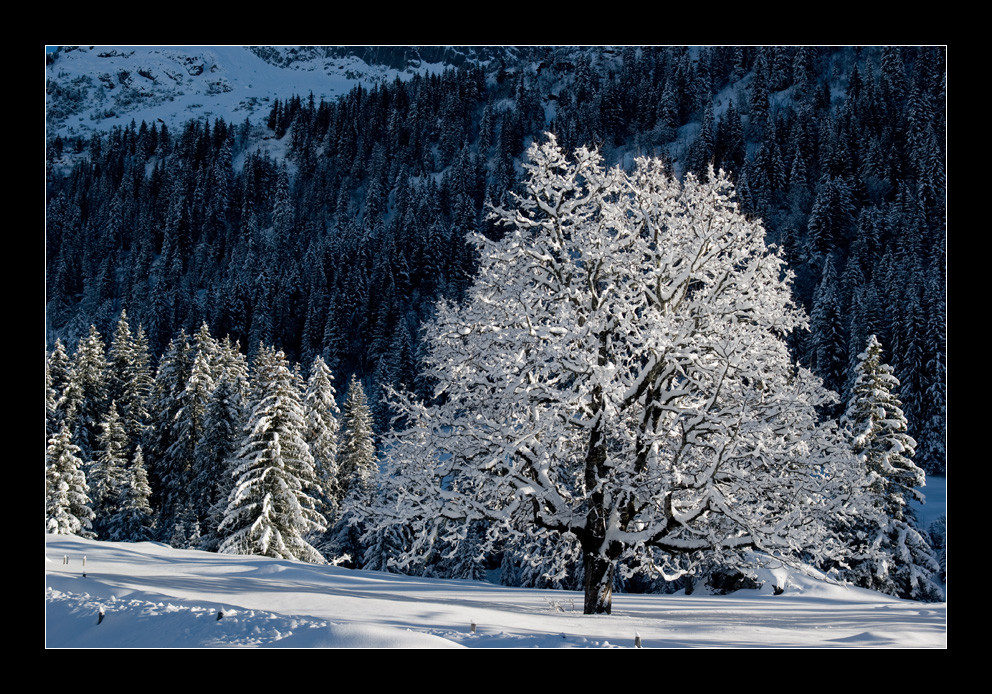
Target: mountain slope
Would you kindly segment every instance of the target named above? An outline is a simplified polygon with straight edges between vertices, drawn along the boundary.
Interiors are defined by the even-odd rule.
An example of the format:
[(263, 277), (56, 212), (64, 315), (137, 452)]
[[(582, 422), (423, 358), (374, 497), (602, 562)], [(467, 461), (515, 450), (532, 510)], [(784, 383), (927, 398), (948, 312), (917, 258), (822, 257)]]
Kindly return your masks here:
[(137, 46), (131, 47), (63, 46), (48, 54), (46, 72), (48, 127), (50, 135), (72, 136), (127, 125), (132, 121), (163, 121), (173, 128), (192, 118), (222, 118), (232, 123), (265, 116), (275, 99), (283, 100), (292, 96), (313, 94), (316, 100), (332, 100), (360, 84), (367, 87), (376, 84), (471, 61), (489, 60), (506, 54), (508, 48), (486, 47), (258, 46)]

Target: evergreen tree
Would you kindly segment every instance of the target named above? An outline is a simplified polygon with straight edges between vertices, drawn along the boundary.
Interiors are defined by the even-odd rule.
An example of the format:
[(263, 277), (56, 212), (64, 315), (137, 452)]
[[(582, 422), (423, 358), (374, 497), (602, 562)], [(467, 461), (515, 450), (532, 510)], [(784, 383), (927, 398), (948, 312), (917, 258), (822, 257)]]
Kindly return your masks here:
[(127, 436), (132, 449), (128, 451), (129, 455), (133, 452), (133, 447), (140, 442), (149, 419), (148, 404), (153, 382), (150, 369), (150, 357), (148, 351), (147, 339), (142, 328), (138, 329), (137, 334), (132, 335), (128, 321), (126, 311), (122, 311), (108, 354), (108, 397), (117, 402)]
[(222, 380), (211, 394), (205, 414), (204, 435), (198, 442), (195, 454), (196, 465), (193, 480), (194, 498), (190, 506), (196, 509), (205, 544), (203, 549), (214, 550), (219, 542), (218, 531), (233, 483), (232, 470), (234, 456), (241, 444), (241, 433), (244, 425), (243, 404), (228, 380)]
[[(350, 380), (343, 411), (338, 459), (338, 473), (339, 515), (329, 534), (329, 545), (333, 553), (347, 566), (362, 566), (367, 547), (364, 543), (370, 539), (363, 537), (366, 531), (364, 522), (376, 491), (377, 464), (372, 415), (362, 383), (353, 375)], [(387, 538), (395, 529), (388, 528), (371, 536), (371, 546), (386, 543), (393, 545), (397, 540)], [(380, 561), (386, 550), (381, 547), (378, 552), (374, 549), (369, 557), (375, 567), (382, 568)], [(377, 553), (381, 559), (374, 558)]]
[(122, 420), (117, 410), (116, 403), (112, 402), (107, 414), (101, 423), (101, 432), (98, 438), (98, 455), (90, 464), (86, 474), (90, 486), (95, 516), (94, 528), (99, 538), (117, 541), (124, 539), (116, 534), (114, 519), (121, 509), (122, 499), (127, 481), (127, 461), (126, 454), (128, 443)]
[(917, 457), (928, 474), (946, 474), (946, 324), (946, 308), (943, 287), (932, 288), (928, 296), (930, 300), (926, 312), (926, 332), (925, 337), (927, 361), (925, 371), (929, 382), (923, 398), (923, 407), (918, 419), (918, 430), (919, 445), (917, 449)]
[[(396, 558), (411, 542), (409, 535), (410, 527), (402, 524), (378, 525), (374, 532), (364, 535), (352, 545), (342, 542), (341, 538), (337, 538), (338, 544), (335, 548), (338, 553), (337, 564), (359, 566), (364, 570), (379, 571), (394, 571)], [(351, 555), (341, 552), (344, 546), (363, 547), (360, 561), (353, 562)], [(422, 571), (427, 567), (431, 567), (431, 557), (424, 557), (417, 567)], [(346, 527), (338, 528), (339, 533), (350, 529)], [(412, 569), (407, 565), (404, 570), (409, 574)]]
[(512, 563), (511, 583), (504, 581), (505, 585), (553, 589), (582, 590), (581, 547), (574, 535), (554, 532), (543, 532), (524, 539), (520, 543), (506, 547), (503, 565), (505, 569)]
[(488, 524), (483, 521), (477, 521), (466, 525), (458, 524), (456, 540), (452, 547), (440, 549), (438, 560), (435, 564), (434, 570), (438, 576), (443, 577), (481, 581), (486, 579), (486, 563), (487, 553), (485, 545), (485, 536)]
[(798, 98), (804, 100), (810, 99), (814, 91), (817, 73), (816, 66), (816, 48), (811, 46), (800, 46), (793, 59), (792, 67), (795, 92)]
[(753, 67), (752, 80), (749, 86), (749, 96), (750, 116), (749, 125), (756, 139), (764, 132), (770, 117), (769, 85), (768, 67), (764, 51), (760, 51)]
[(148, 468), (152, 492), (152, 504), (158, 519), (159, 540), (168, 542), (172, 536), (176, 518), (184, 506), (190, 483), (179, 460), (173, 455), (179, 449), (173, 447), (178, 438), (176, 423), (192, 368), (193, 358), (192, 350), (185, 332), (181, 330), (179, 335), (170, 341), (167, 349), (159, 361), (149, 408), (155, 415), (154, 426), (147, 429), (143, 449)]
[(49, 439), (46, 455), (46, 499), (45, 503), (46, 525), (46, 532), (58, 534), (74, 534), (83, 537), (94, 537), (92, 530), (92, 522), (95, 516), (91, 504), (79, 447), (72, 443), (71, 435), (64, 421), (55, 435)]
[(338, 461), (339, 476), (343, 496), (354, 495), (365, 496), (374, 486), (377, 471), (375, 442), (371, 411), (361, 382), (353, 375), (350, 381), (343, 409), (343, 432)]
[(65, 412), (66, 406), (65, 391), (68, 384), (71, 365), (70, 360), (60, 339), (56, 339), (54, 346), (46, 361), (46, 435), (49, 439), (56, 434), (65, 420)]
[(708, 100), (704, 108), (700, 131), (690, 150), (688, 167), (697, 177), (701, 178), (707, 175), (709, 167), (713, 165), (716, 152), (715, 147), (715, 129), (712, 103)]
[(819, 286), (814, 294), (813, 305), (810, 318), (811, 348), (810, 363), (813, 369), (823, 380), (826, 387), (838, 393), (844, 388), (847, 371), (846, 342), (839, 292), (839, 282), (832, 255), (828, 256), (825, 261)]
[(246, 440), (238, 456), (233, 472), (235, 483), (229, 495), (227, 509), (219, 530), (223, 539), (218, 551), (235, 554), (252, 554), (322, 563), (324, 558), (305, 538), (326, 528), (326, 520), (318, 511), (315, 499), (322, 493), (317, 480), (312, 456), (305, 439), (306, 421), (299, 385), (283, 353), (260, 345), (255, 365), (253, 407), (246, 430)]
[(96, 442), (100, 429), (100, 424), (107, 411), (108, 399), (107, 375), (108, 371), (104, 342), (95, 327), (91, 325), (88, 335), (80, 340), (70, 368), (68, 383), (63, 394), (66, 421), (73, 432), (75, 443), (79, 446), (83, 460), (90, 460), (95, 456)]
[(130, 462), (125, 471), (118, 510), (109, 523), (110, 529), (109, 536), (121, 541), (138, 542), (151, 540), (154, 536), (154, 519), (150, 502), (151, 492), (141, 447), (138, 445)]
[(810, 244), (810, 253), (814, 255), (824, 255), (834, 253), (847, 244), (855, 224), (855, 210), (854, 201), (849, 182), (845, 178), (824, 176), (819, 183), (808, 221)]
[[(184, 518), (195, 519), (196, 525), (202, 530), (201, 524), (209, 514), (211, 496), (214, 490), (212, 479), (216, 463), (209, 450), (200, 446), (206, 432), (206, 414), (219, 372), (219, 343), (210, 335), (208, 327), (204, 322), (196, 336), (194, 346), (195, 354), (188, 378), (177, 403), (178, 409), (173, 420), (173, 441), (167, 451), (168, 465), (173, 475), (175, 489), (180, 492), (177, 502)], [(194, 524), (187, 522), (191, 529)]]
[(715, 168), (722, 169), (735, 174), (739, 174), (746, 159), (746, 144), (743, 125), (738, 111), (733, 101), (731, 100), (723, 117), (717, 125), (715, 143), (714, 164)]
[(324, 493), (320, 499), (322, 506), (321, 511), (330, 522), (336, 517), (341, 498), (341, 492), (339, 485), (338, 457), (340, 420), (341, 414), (336, 401), (336, 392), (333, 385), (334, 376), (321, 357), (317, 355), (312, 362), (304, 396), (304, 406), (306, 418), (306, 431), (305, 436), (313, 456), (316, 474)]
[[(427, 444), (427, 420), (417, 418), (424, 411), (418, 411), (403, 420), (404, 435), (398, 435), (399, 426), (388, 430), (384, 447), (392, 452), (383, 462), (382, 483), (377, 486), (374, 498), (365, 506), (360, 505), (348, 507), (333, 530), (334, 549), (339, 563), (377, 570), (393, 570), (414, 575), (430, 575), (436, 556), (434, 546), (438, 543), (457, 548), (458, 525), (446, 522), (441, 513), (443, 501), (436, 493), (431, 467), (424, 457), (417, 457), (417, 451), (424, 451)], [(427, 509), (423, 515), (424, 527), (410, 523), (407, 511), (411, 507)], [(356, 560), (360, 551), (361, 564)], [(446, 541), (454, 534), (453, 541)]]
[(227, 503), (227, 499), (233, 486), (232, 467), (236, 455), (242, 444), (242, 437), (246, 419), (246, 388), (247, 374), (242, 372), (240, 355), (233, 356), (233, 360), (221, 369), (206, 403), (203, 418), (203, 432), (194, 449), (193, 494), (191, 505), (195, 510), (202, 535), (201, 548), (215, 551), (220, 541), (218, 531)]
[(910, 501), (924, 502), (924, 495), (918, 490), (925, 485), (925, 474), (913, 461), (916, 443), (907, 432), (907, 425), (896, 391), (899, 385), (891, 367), (881, 361), (881, 346), (874, 334), (859, 357), (856, 378), (846, 412), (842, 420), (857, 458), (858, 476), (864, 481), (862, 490), (865, 513), (847, 530), (855, 557), (846, 576), (859, 585), (901, 597), (922, 600), (942, 600), (944, 595), (934, 579), (940, 568), (925, 535), (917, 528)]

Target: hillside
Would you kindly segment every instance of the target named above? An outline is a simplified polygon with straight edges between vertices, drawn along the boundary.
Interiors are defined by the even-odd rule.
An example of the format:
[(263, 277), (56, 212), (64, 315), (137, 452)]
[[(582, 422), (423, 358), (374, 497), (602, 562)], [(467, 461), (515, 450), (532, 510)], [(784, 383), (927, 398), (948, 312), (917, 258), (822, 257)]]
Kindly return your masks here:
[(46, 55), (47, 118), (48, 136), (72, 137), (126, 127), (131, 122), (161, 122), (177, 129), (190, 119), (223, 119), (229, 123), (266, 118), (274, 100), (313, 94), (317, 100), (332, 101), (360, 85), (366, 88), (462, 64), (468, 60), (488, 59), (498, 50), (472, 47), (394, 47), (148, 46), (53, 46)]
[[(428, 62), (411, 49), (376, 56), (395, 67), (361, 61), (370, 51), (223, 47), (63, 49), (48, 56), (48, 346), (58, 337), (71, 350), (92, 324), (106, 336), (123, 307), (150, 333), (153, 356), (181, 329), (192, 334), (204, 320), (252, 353), (260, 340), (280, 345), (292, 359), (307, 363), (318, 352), (341, 374), (357, 373), (374, 392), (383, 384), (414, 384), (417, 331), (439, 297), (459, 298), (475, 269), (465, 233), (500, 234), (486, 218), (487, 205), (503, 203), (518, 181), (524, 147), (548, 130), (566, 150), (582, 145), (600, 146), (608, 162), (625, 162), (638, 153), (660, 156), (678, 173), (704, 173), (709, 161), (732, 172), (744, 210), (763, 219), (770, 242), (782, 248), (795, 276), (794, 293), (810, 315), (810, 332), (792, 336), (793, 353), (845, 398), (852, 364), (870, 332), (877, 333), (902, 384), (902, 398), (929, 473), (943, 472), (945, 264), (944, 191), (945, 81), (943, 48), (922, 48), (546, 47), (491, 49), (477, 57), (453, 50), (458, 66)], [(250, 243), (263, 257), (251, 276), (242, 271)], [(282, 238), (293, 240), (275, 253), (267, 248)]]

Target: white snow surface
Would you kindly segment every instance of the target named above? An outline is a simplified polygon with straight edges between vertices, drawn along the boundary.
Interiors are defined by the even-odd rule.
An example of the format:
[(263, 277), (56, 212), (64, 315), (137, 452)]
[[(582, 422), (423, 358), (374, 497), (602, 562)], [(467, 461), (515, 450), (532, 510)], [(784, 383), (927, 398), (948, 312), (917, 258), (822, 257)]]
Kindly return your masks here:
[[(174, 549), (158, 543), (120, 543), (93, 541), (65, 535), (45, 535), (46, 614), (45, 646), (54, 648), (634, 648), (637, 636), (643, 648), (947, 648), (946, 604), (901, 600), (858, 588), (830, 584), (787, 569), (766, 570), (764, 587), (723, 596), (696, 594), (614, 594), (612, 615), (583, 616), (581, 593), (513, 588), (475, 581), (427, 579), (282, 560)], [(782, 595), (772, 594), (775, 583), (786, 586)], [(943, 485), (930, 484), (927, 491), (943, 490)]]

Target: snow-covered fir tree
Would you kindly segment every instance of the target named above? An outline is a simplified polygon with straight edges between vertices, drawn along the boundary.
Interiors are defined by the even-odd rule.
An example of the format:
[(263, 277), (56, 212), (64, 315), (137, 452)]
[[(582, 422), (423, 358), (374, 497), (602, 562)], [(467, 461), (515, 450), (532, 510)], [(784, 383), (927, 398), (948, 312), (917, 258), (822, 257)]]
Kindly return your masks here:
[(215, 551), (220, 541), (218, 530), (227, 506), (227, 500), (233, 485), (232, 466), (242, 443), (243, 432), (247, 417), (248, 373), (244, 356), (227, 340), (219, 345), (218, 370), (214, 386), (208, 397), (203, 419), (203, 434), (198, 440), (194, 451), (193, 506), (197, 510), (201, 532), (200, 548)]
[[(371, 531), (363, 527), (359, 530), (340, 522), (336, 526), (330, 545), (338, 556), (337, 562), (344, 565), (355, 565), (367, 570), (396, 571), (396, 560), (412, 542), (409, 525), (397, 523), (392, 524), (380, 523), (373, 525)], [(427, 575), (437, 575), (433, 556), (427, 555), (420, 558), (415, 567), (408, 564), (404, 567), (404, 573)], [(361, 551), (360, 560), (354, 561), (350, 553)], [(362, 532), (361, 537), (355, 537)], [(347, 516), (342, 520), (348, 520)]]
[(927, 307), (926, 314), (927, 327), (926, 331), (927, 355), (926, 373), (932, 377), (923, 399), (924, 416), (917, 422), (917, 439), (921, 439), (917, 448), (917, 458), (929, 473), (946, 470), (946, 415), (947, 411), (946, 374), (946, 305), (942, 292), (934, 290), (931, 305)]
[[(329, 534), (328, 545), (341, 564), (348, 566), (362, 566), (363, 556), (367, 546), (361, 538), (365, 532), (365, 519), (376, 492), (375, 488), (378, 468), (372, 413), (361, 381), (353, 375), (350, 380), (343, 408), (337, 470), (338, 516)], [(371, 544), (393, 543), (386, 538), (393, 530), (387, 529), (370, 539)], [(379, 558), (373, 559), (375, 566), (385, 566), (387, 549), (381, 547), (369, 556), (378, 554)]]
[(71, 364), (68, 382), (63, 393), (65, 418), (74, 436), (74, 440), (79, 446), (84, 460), (91, 460), (95, 455), (97, 448), (96, 440), (100, 433), (100, 424), (106, 414), (109, 402), (107, 385), (108, 369), (105, 344), (102, 337), (95, 327), (91, 325), (88, 335), (80, 339)]
[(133, 448), (139, 444), (149, 420), (148, 403), (152, 388), (153, 380), (151, 373), (147, 341), (143, 329), (139, 328), (136, 334), (131, 331), (126, 311), (122, 310), (108, 352), (108, 397), (116, 402), (120, 413), (131, 449), (128, 454), (133, 454)]
[(852, 447), (869, 473), (871, 487), (881, 502), (880, 506), (887, 516), (902, 520), (912, 516), (909, 500), (924, 501), (924, 495), (918, 490), (925, 485), (925, 474), (913, 462), (916, 442), (909, 434), (897, 392), (899, 384), (893, 373), (892, 367), (882, 361), (882, 348), (877, 336), (871, 335), (864, 351), (860, 353), (852, 395), (841, 423), (848, 427)]
[(152, 504), (158, 519), (158, 539), (164, 542), (170, 542), (178, 518), (186, 505), (186, 496), (190, 488), (188, 470), (182, 466), (182, 459), (177, 459), (173, 454), (177, 449), (172, 447), (177, 439), (176, 420), (182, 405), (181, 400), (192, 368), (193, 356), (188, 337), (183, 330), (169, 344), (159, 360), (149, 406), (150, 412), (154, 413), (154, 425), (146, 429), (143, 449), (153, 493)]
[(142, 451), (138, 444), (125, 471), (118, 510), (108, 523), (109, 529), (108, 536), (120, 541), (139, 542), (154, 539), (154, 518), (150, 502), (151, 491)]
[(463, 304), (441, 306), (426, 332), (426, 368), (438, 386), (433, 406), (399, 395), (393, 404), (427, 447), (390, 447), (391, 471), (410, 466), (436, 490), (422, 507), (407, 493), (393, 509), (427, 536), (439, 519), (490, 522), (495, 537), (527, 537), (535, 528), (573, 535), (581, 548), (586, 613), (610, 612), (616, 562), (633, 551), (644, 570), (663, 568), (667, 556), (704, 551), (731, 564), (753, 547), (786, 557), (801, 548), (814, 554), (834, 550), (824, 539), (832, 497), (830, 468), (844, 455), (833, 428), (820, 425), (816, 408), (835, 399), (811, 373), (793, 365), (784, 337), (807, 322), (792, 300), (783, 260), (765, 248), (763, 227), (738, 213), (727, 176), (713, 171), (707, 181), (676, 181), (655, 160), (639, 159), (632, 174), (603, 167), (600, 155), (582, 147), (570, 161), (551, 137), (530, 149), (526, 180), (515, 210), (496, 211), (509, 230), (498, 242), (476, 236), (481, 261), (477, 279)]
[(304, 405), (306, 416), (306, 431), (305, 436), (314, 459), (316, 474), (324, 493), (321, 501), (323, 513), (331, 523), (336, 516), (341, 497), (338, 487), (338, 456), (340, 423), (341, 413), (336, 401), (336, 392), (333, 384), (334, 376), (320, 355), (313, 358), (304, 395)]
[(371, 491), (377, 471), (376, 452), (372, 415), (362, 383), (354, 375), (350, 381), (343, 409), (343, 429), (338, 462), (338, 477), (342, 498), (352, 494), (363, 495)]
[(57, 433), (50, 439), (46, 452), (46, 462), (45, 485), (46, 495), (45, 508), (46, 532), (58, 534), (74, 534), (83, 537), (93, 537), (92, 522), (95, 516), (92, 507), (79, 448), (73, 443), (68, 427), (63, 423)]
[(315, 499), (321, 495), (312, 457), (305, 439), (306, 421), (302, 400), (301, 385), (282, 353), (260, 344), (254, 363), (252, 410), (245, 432), (246, 438), (232, 471), (235, 481), (219, 531), (222, 538), (219, 551), (234, 554), (252, 554), (322, 563), (325, 559), (305, 538), (326, 528), (326, 519), (319, 513)]
[(847, 540), (854, 550), (846, 576), (856, 584), (901, 597), (922, 600), (941, 600), (944, 595), (934, 579), (941, 569), (926, 535), (917, 528), (910, 501), (924, 502), (925, 473), (913, 461), (916, 443), (907, 431), (907, 424), (897, 393), (899, 385), (891, 367), (882, 361), (882, 346), (873, 334), (859, 358), (852, 394), (842, 421), (856, 457), (856, 479), (861, 481), (857, 500), (864, 510), (848, 522)]
[(486, 580), (487, 552), (485, 538), (488, 527), (484, 521), (477, 521), (473, 523), (457, 525), (457, 541), (451, 547), (437, 546), (438, 558), (434, 564), (432, 574), (441, 577), (475, 580)]
[(49, 438), (58, 433), (65, 418), (66, 395), (65, 391), (68, 384), (71, 362), (61, 341), (57, 339), (50, 354), (46, 360), (46, 433)]
[[(176, 403), (178, 408), (172, 422), (172, 441), (166, 452), (166, 458), (174, 479), (173, 488), (176, 493), (177, 515), (191, 532), (195, 528), (198, 534), (202, 534), (201, 524), (209, 513), (210, 485), (197, 485), (197, 478), (206, 478), (216, 462), (209, 457), (197, 457), (199, 443), (204, 435), (206, 411), (218, 371), (217, 364), (219, 345), (210, 334), (208, 326), (204, 322), (195, 337), (193, 360), (188, 377)], [(169, 518), (163, 518), (163, 523), (169, 523)]]
[(128, 441), (122, 420), (117, 409), (116, 402), (112, 402), (108, 412), (101, 423), (101, 431), (97, 440), (98, 452), (96, 458), (90, 464), (86, 472), (95, 514), (94, 528), (99, 539), (119, 540), (126, 539), (116, 535), (114, 519), (121, 509), (122, 497), (128, 482), (127, 467), (127, 455)]

